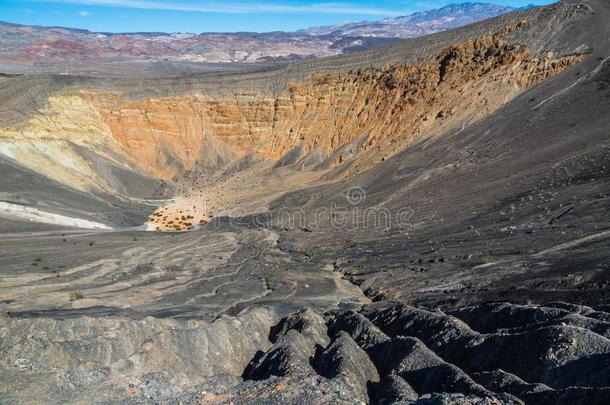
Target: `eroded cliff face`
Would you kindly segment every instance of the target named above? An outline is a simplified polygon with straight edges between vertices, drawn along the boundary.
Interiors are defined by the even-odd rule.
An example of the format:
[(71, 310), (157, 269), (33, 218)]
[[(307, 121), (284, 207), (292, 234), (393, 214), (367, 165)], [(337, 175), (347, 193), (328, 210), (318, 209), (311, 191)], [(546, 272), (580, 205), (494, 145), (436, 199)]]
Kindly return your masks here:
[(91, 190), (116, 191), (104, 178), (103, 173), (98, 172), (96, 166), (85, 151), (89, 151), (116, 165), (134, 169), (127, 154), (116, 140), (103, 118), (92, 105), (80, 94), (52, 96), (48, 100), (48, 107), (32, 118), (24, 128), (0, 128), (0, 153), (24, 166), (59, 182), (80, 190)]
[[(558, 73), (579, 60), (581, 56), (558, 57), (551, 53), (538, 58), (530, 50), (510, 43), (507, 37), (519, 24), (496, 33), (450, 47), (415, 64), (394, 64), (339, 73), (313, 75), (306, 82), (290, 84), (286, 95), (271, 97), (263, 94), (239, 93), (230, 98), (215, 98), (202, 94), (192, 94), (176, 97), (129, 100), (119, 94), (88, 91), (51, 97), (48, 107), (21, 129), (3, 128), (0, 133), (1, 151), (28, 167), (79, 189), (112, 189), (112, 184), (103, 178), (76, 146), (83, 147), (121, 167), (155, 178), (170, 180), (205, 164), (202, 160), (223, 161), (251, 155), (277, 161), (298, 147), (297, 161), (315, 152), (317, 163), (326, 158), (328, 168), (353, 160), (344, 176), (363, 170), (422, 139), (464, 127), (494, 111), (526, 89)], [(362, 141), (347, 149), (341, 148), (358, 139)]]

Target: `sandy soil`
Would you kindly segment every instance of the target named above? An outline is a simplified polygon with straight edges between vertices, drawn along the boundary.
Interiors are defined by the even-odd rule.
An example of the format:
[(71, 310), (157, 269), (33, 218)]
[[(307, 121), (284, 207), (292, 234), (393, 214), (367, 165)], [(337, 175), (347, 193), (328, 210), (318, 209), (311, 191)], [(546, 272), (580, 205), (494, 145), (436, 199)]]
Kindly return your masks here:
[(273, 168), (273, 163), (265, 162), (230, 175), (221, 175), (212, 176), (203, 174), (194, 180), (188, 179), (183, 179), (178, 182), (177, 190), (182, 194), (177, 196), (169, 203), (162, 206), (150, 215), (146, 225), (148, 230), (169, 231), (178, 231), (191, 230), (210, 222), (215, 217), (239, 217), (249, 214), (268, 212), (270, 202), (291, 191), (329, 183), (321, 178), (327, 171), (302, 171), (291, 168)]

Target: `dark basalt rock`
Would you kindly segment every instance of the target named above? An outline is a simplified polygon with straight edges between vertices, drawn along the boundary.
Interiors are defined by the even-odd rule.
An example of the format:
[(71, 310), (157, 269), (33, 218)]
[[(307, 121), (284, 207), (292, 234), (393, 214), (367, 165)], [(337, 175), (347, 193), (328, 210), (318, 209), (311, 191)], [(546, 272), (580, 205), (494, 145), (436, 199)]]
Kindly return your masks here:
[(422, 340), (425, 344), (441, 354), (453, 351), (455, 346), (462, 346), (465, 342), (480, 335), (472, 330), (467, 324), (456, 318), (440, 312), (434, 312), (406, 305), (398, 305), (379, 312), (364, 310), (364, 314), (385, 333), (391, 336), (412, 336)]
[(365, 402), (369, 402), (368, 388), (379, 382), (379, 375), (375, 366), (368, 356), (347, 333), (342, 331), (338, 335), (334, 341), (327, 347), (321, 355), (317, 363), (317, 368), (323, 376), (336, 381), (342, 383), (351, 390), (354, 398)]
[(489, 390), (496, 392), (505, 392), (521, 398), (530, 394), (553, 390), (551, 388), (543, 384), (531, 384), (526, 382), (514, 374), (508, 373), (500, 369), (489, 372), (475, 373), (471, 374), (472, 378)]
[(545, 405), (566, 405), (575, 404), (598, 405), (606, 405), (610, 399), (610, 388), (569, 387), (569, 388), (525, 394), (523, 398), (526, 403)]
[(279, 338), (285, 335), (290, 330), (295, 330), (313, 341), (320, 346), (325, 347), (329, 344), (330, 340), (327, 334), (325, 319), (319, 314), (308, 308), (305, 308), (297, 313), (289, 315), (288, 317), (282, 319), (279, 324), (272, 329), (270, 335), (270, 340), (274, 342)]
[(390, 374), (397, 374), (403, 378), (420, 394), (439, 392), (458, 392), (486, 396), (493, 396), (493, 393), (476, 383), (464, 372), (457, 367), (446, 362), (423, 344), (418, 338), (399, 336), (378, 345), (370, 351), (371, 357), (384, 377)]
[(378, 344), (389, 340), (389, 337), (382, 332), (369, 320), (361, 314), (353, 311), (347, 311), (338, 315), (330, 321), (329, 332), (332, 335), (336, 335), (342, 331), (346, 332), (357, 342), (359, 346), (366, 350)]
[(451, 361), (471, 371), (493, 370), (499, 368), (518, 375), (526, 380), (544, 383), (554, 388), (563, 388), (575, 385), (597, 387), (610, 386), (610, 340), (586, 329), (561, 325), (536, 329), (531, 331), (513, 334), (499, 334), (483, 335), (465, 345), (462, 351), (451, 356)]
[(477, 331), (483, 333), (492, 333), (504, 329), (509, 329), (513, 332), (556, 324), (563, 324), (585, 328), (608, 338), (610, 337), (610, 323), (590, 316), (597, 313), (589, 307), (557, 303), (546, 306), (536, 306), (518, 305), (506, 303), (493, 303), (480, 306), (461, 308), (447, 312), (464, 321)]
[(248, 366), (243, 376), (248, 379), (261, 380), (274, 376), (285, 376), (291, 374), (316, 374), (309, 362), (315, 353), (315, 346), (311, 340), (295, 330), (291, 328), (283, 335), (276, 342), (266, 353), (258, 355)]
[(386, 405), (400, 403), (404, 403), (417, 400), (418, 396), (414, 389), (401, 377), (395, 374), (390, 374), (382, 379), (378, 385), (378, 387), (374, 403), (381, 405)]
[[(61, 321), (0, 318), (0, 345), (3, 349), (0, 372), (6, 382), (0, 390), (15, 386), (15, 381), (38, 379), (37, 391), (53, 393), (56, 402), (71, 400), (73, 395), (84, 395), (75, 387), (59, 394), (51, 389), (56, 382), (47, 378), (47, 365), (53, 360), (53, 369), (74, 387), (96, 383), (118, 400), (128, 398), (134, 391), (143, 402), (182, 400), (186, 402), (296, 404), (408, 403), (477, 404), (525, 403), (540, 404), (607, 404), (610, 397), (610, 340), (588, 329), (562, 324), (565, 315), (547, 320), (549, 310), (533, 307), (526, 310), (535, 311), (523, 319), (521, 310), (507, 314), (516, 314), (517, 320), (507, 320), (516, 327), (482, 335), (458, 319), (444, 313), (388, 302), (367, 305), (360, 310), (327, 312), (328, 329), (321, 313), (310, 308), (281, 317), (265, 306), (252, 307), (235, 317), (225, 316), (210, 324), (154, 320), (107, 319), (103, 324), (87, 317), (76, 317)], [(168, 374), (166, 364), (203, 374), (195, 387), (184, 382), (185, 374)], [(491, 309), (489, 304), (456, 309), (454, 313), (470, 314)], [(518, 320), (541, 319), (552, 326), (534, 327), (532, 323), (519, 327)], [(101, 393), (92, 388), (81, 400), (92, 400)], [(27, 344), (23, 344), (23, 334), (33, 335)], [(90, 370), (79, 368), (84, 357)], [(390, 333), (391, 339), (368, 319)], [(19, 397), (15, 391), (8, 391), (11, 399)], [(241, 336), (237, 330), (249, 331)]]

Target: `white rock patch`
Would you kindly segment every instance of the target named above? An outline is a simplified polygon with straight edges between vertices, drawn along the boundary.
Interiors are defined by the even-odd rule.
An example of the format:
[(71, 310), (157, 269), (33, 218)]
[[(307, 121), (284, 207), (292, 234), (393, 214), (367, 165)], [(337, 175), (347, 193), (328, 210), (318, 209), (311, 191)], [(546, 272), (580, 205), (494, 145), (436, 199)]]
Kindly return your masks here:
[(22, 206), (17, 204), (13, 204), (5, 202), (0, 202), (0, 217), (23, 220), (42, 223), (81, 228), (90, 229), (98, 229), (111, 230), (112, 228), (100, 223), (61, 215), (40, 210), (36, 208)]

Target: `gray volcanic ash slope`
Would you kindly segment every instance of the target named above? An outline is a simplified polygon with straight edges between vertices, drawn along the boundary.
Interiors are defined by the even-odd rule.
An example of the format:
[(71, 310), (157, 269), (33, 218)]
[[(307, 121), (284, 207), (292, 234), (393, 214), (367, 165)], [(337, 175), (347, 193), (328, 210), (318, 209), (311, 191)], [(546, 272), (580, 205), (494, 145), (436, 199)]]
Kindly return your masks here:
[[(610, 71), (610, 6), (603, 0), (585, 0), (520, 11), (462, 28), (350, 55), (300, 63), (257, 72), (212, 74), (159, 80), (128, 80), (44, 75), (9, 77), (0, 82), (0, 163), (4, 173), (0, 181), (0, 312), (0, 403), (375, 403), (456, 403), (607, 404), (610, 399)], [(113, 229), (92, 230), (90, 221)]]

